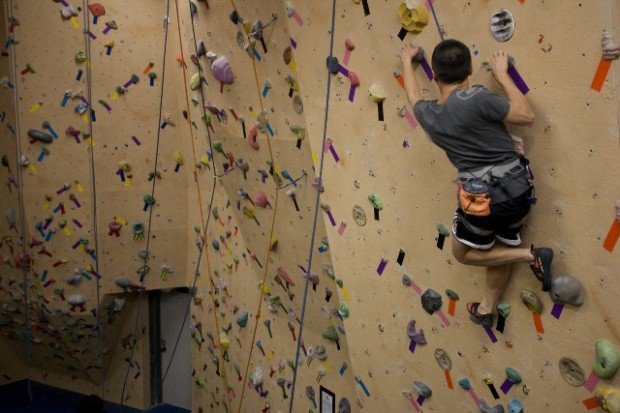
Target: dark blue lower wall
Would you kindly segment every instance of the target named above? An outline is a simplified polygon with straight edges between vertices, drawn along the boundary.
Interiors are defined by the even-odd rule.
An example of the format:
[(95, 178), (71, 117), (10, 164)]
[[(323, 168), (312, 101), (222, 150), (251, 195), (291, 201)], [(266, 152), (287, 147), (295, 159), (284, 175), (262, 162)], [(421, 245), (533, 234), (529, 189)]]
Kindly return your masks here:
[[(84, 395), (31, 381), (31, 385), (33, 401), (29, 401), (28, 392), (27, 380), (20, 381), (0, 386), (0, 413), (76, 413), (78, 406)], [(141, 412), (164, 413), (189, 413), (189, 410), (163, 404), (146, 410), (136, 409), (124, 406), (122, 410), (122, 413), (137, 413)], [(120, 405), (105, 401), (103, 410), (107, 413), (121, 413)]]

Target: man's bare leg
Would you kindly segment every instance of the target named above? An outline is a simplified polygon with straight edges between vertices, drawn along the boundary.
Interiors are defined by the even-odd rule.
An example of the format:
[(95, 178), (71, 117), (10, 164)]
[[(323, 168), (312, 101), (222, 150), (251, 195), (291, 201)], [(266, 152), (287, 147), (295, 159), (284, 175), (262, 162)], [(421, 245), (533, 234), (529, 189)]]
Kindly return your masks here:
[(491, 267), (514, 263), (527, 263), (532, 264), (536, 259), (529, 248), (520, 248), (508, 247), (497, 244), (490, 249), (486, 250), (478, 250), (471, 248), (452, 237), (452, 251), (455, 259), (463, 264), (486, 267)]
[(503, 293), (509, 281), (511, 272), (511, 264), (504, 264), (506, 265), (495, 266), (486, 268), (486, 289), (485, 294), (478, 307), (478, 314), (485, 314), (492, 313), (495, 306), (500, 297)]

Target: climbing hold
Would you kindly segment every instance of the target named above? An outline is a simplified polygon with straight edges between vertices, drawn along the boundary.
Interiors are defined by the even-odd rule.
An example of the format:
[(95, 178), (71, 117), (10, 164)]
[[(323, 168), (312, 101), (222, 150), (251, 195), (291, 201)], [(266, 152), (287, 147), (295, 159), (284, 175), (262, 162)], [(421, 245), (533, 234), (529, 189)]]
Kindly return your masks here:
[(132, 225), (132, 228), (134, 236), (134, 240), (144, 239), (144, 224), (141, 222), (137, 222)]
[(39, 142), (44, 143), (48, 143), (48, 144), (53, 142), (53, 138), (51, 134), (42, 131), (31, 129), (32, 130), (28, 130), (27, 135), (32, 139)]
[(383, 122), (384, 118), (383, 107), (383, 103), (386, 98), (386, 94), (382, 86), (377, 83), (373, 83), (368, 90), (368, 94), (371, 99), (374, 103), (378, 105), (378, 120)]
[(84, 307), (86, 300), (86, 299), (83, 295), (79, 294), (72, 294), (67, 297), (67, 303), (71, 305), (70, 311), (74, 311), (77, 306), (79, 308), (82, 313), (86, 310)]
[(317, 345), (315, 349), (315, 355), (317, 358), (317, 359), (322, 361), (327, 359), (327, 352), (325, 346), (321, 344), (322, 345)]
[(451, 299), (455, 300), (459, 300), (459, 296), (457, 293), (450, 289), (446, 289), (446, 295)]
[(64, 7), (60, 8), (61, 17), (66, 20), (68, 20), (78, 15), (78, 12), (73, 8), (74, 7), (69, 5)]
[(413, 385), (412, 386), (418, 393), (420, 395), (425, 398), (429, 398), (432, 394), (432, 391), (430, 387), (424, 383), (420, 381), (414, 381)]
[(289, 65), (291, 62), (293, 58), (292, 51), (292, 47), (290, 46), (288, 46), (284, 49), (283, 54), (283, 59), (286, 65)]
[(360, 226), (364, 226), (365, 225), (367, 221), (367, 217), (365, 212), (363, 208), (359, 205), (355, 205), (352, 210), (353, 219), (356, 224)]
[(223, 56), (219, 56), (212, 52), (207, 52), (206, 57), (208, 59), (211, 61), (211, 70), (215, 78), (219, 81), (224, 84), (232, 84), (234, 81), (234, 77), (231, 65), (228, 59)]
[(105, 15), (106, 13), (105, 7), (99, 3), (93, 3), (88, 5), (88, 10), (92, 13), (94, 17), (100, 17)]
[(369, 201), (371, 202), (375, 209), (380, 210), (384, 209), (383, 208), (382, 202), (378, 195), (374, 193), (371, 193), (368, 197)]
[(517, 371), (517, 370), (512, 367), (507, 367), (505, 371), (507, 378), (514, 384), (518, 384), (522, 382), (522, 378), (520, 374)]
[(340, 65), (338, 60), (337, 58), (333, 56), (329, 56), (326, 60), (326, 65), (329, 73), (333, 75), (335, 75), (338, 73)]
[(514, 17), (510, 11), (504, 8), (501, 8), (493, 13), (490, 20), (490, 30), (492, 35), (497, 41), (501, 42), (505, 42), (511, 39), (514, 33), (515, 27)]
[(442, 223), (438, 223), (436, 227), (439, 234), (445, 237), (450, 235), (450, 232)]
[(305, 139), (306, 135), (306, 129), (300, 126), (296, 125), (292, 125), (291, 124), (290, 129), (295, 135), (297, 139), (297, 140), (301, 141), (301, 140)]
[(582, 306), (585, 298), (585, 294), (581, 285), (578, 280), (571, 276), (567, 275), (553, 277), (550, 293), (549, 291), (550, 298), (556, 303), (561, 304), (570, 304), (578, 307)]
[(407, 0), (399, 5), (397, 10), (403, 29), (415, 33), (419, 33), (428, 24), (429, 16), (427, 11), (423, 4), (411, 0)]
[(608, 60), (617, 60), (620, 56), (620, 47), (614, 42), (611, 34), (604, 34), (602, 38), (603, 59)]
[(270, 204), (264, 191), (262, 190), (258, 190), (258, 191), (255, 197), (254, 196), (254, 201), (255, 205), (261, 207), (261, 208), (265, 208), (270, 205)]
[(190, 78), (189, 85), (189, 89), (193, 91), (195, 91), (199, 89), (200, 88), (202, 79), (201, 79), (199, 71)]
[(511, 311), (511, 305), (508, 303), (503, 302), (498, 304), (497, 304), (496, 308), (497, 308), (498, 313), (502, 315), (505, 318), (507, 318)]
[(436, 311), (441, 308), (442, 304), (442, 298), (440, 294), (436, 291), (429, 288), (421, 295), (421, 299), (422, 307), (430, 314), (432, 314)]
[(523, 411), (523, 406), (519, 399), (513, 399), (508, 403), (508, 407), (509, 413), (522, 413)]
[(489, 406), (487, 402), (483, 399), (481, 399), (478, 404), (479, 410), (480, 408), (481, 413), (504, 413), (504, 407), (500, 404), (498, 404), (492, 407)]
[(338, 413), (351, 413), (351, 407), (350, 403), (347, 398), (343, 398), (345, 397), (341, 398), (338, 404)]
[(341, 317), (346, 318), (349, 316), (349, 309), (346, 303), (345, 302), (341, 302), (339, 305), (338, 309), (338, 313)]
[(450, 358), (446, 351), (440, 348), (437, 348), (434, 353), (434, 354), (436, 361), (442, 370), (447, 371), (451, 370), (452, 366), (452, 363)]
[(259, 149), (259, 145), (256, 139), (258, 133), (258, 129), (256, 126), (252, 126), (248, 132), (247, 136), (247, 140), (248, 144), (252, 149), (257, 150)]
[(402, 277), (402, 282), (404, 286), (410, 287), (412, 282), (410, 277), (409, 277), (405, 272)]
[(418, 62), (418, 63), (423, 61), (425, 57), (425, 50), (420, 46), (418, 49), (418, 50), (417, 54), (412, 57), (412, 62)]
[(465, 377), (465, 378), (460, 379), (458, 382), (460, 387), (465, 390), (467, 391), (471, 389), (472, 387), (470, 382), (468, 378)]
[(611, 413), (620, 413), (620, 389), (604, 384), (599, 384), (594, 391), (594, 394), (597, 400), (599, 406), (604, 410)]
[(576, 387), (580, 387), (584, 384), (585, 380), (585, 375), (583, 370), (576, 361), (566, 357), (562, 357), (559, 362), (559, 367), (560, 373), (563, 378), (566, 382), (572, 386)]
[(417, 344), (425, 345), (427, 342), (424, 333), (423, 329), (418, 330), (417, 331), (415, 327), (416, 321), (414, 320), (410, 320), (407, 325), (407, 334), (411, 340), (412, 340)]
[(604, 339), (600, 339), (596, 341), (596, 358), (594, 364), (594, 371), (597, 376), (603, 379), (611, 379), (615, 374), (620, 366), (620, 352), (614, 344), (608, 340)]
[(248, 317), (248, 312), (242, 311), (237, 317), (236, 322), (239, 326), (239, 327), (243, 328), (247, 325)]
[(298, 94), (295, 94), (293, 97), (293, 107), (294, 111), (298, 114), (302, 114), (303, 112), (303, 102), (301, 98)]
[(522, 301), (527, 307), (531, 311), (541, 315), (543, 306), (541, 301), (535, 293), (527, 289), (521, 291), (520, 297)]
[(360, 85), (360, 79), (358, 74), (352, 71), (349, 71), (348, 78), (352, 86), (356, 87)]

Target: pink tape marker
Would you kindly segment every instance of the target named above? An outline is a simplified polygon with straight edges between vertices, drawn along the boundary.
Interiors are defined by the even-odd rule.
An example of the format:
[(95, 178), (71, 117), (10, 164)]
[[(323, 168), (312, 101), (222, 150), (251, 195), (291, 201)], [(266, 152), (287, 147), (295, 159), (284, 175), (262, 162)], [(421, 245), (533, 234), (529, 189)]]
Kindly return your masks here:
[(600, 378), (592, 371), (582, 386), (591, 393), (599, 382)]
[(477, 407), (479, 404), (479, 399), (473, 388), (471, 388), (468, 392), (470, 395), (472, 399), (476, 405)]
[(450, 322), (446, 315), (445, 314), (441, 309), (439, 309), (435, 311), (439, 317), (442, 321), (446, 327), (450, 326)]
[(404, 116), (407, 121), (412, 129), (415, 129), (418, 125), (412, 113), (406, 108), (405, 108), (404, 112)]
[(341, 235), (342, 236), (346, 228), (346, 223), (344, 222), (342, 222), (338, 230), (339, 235)]

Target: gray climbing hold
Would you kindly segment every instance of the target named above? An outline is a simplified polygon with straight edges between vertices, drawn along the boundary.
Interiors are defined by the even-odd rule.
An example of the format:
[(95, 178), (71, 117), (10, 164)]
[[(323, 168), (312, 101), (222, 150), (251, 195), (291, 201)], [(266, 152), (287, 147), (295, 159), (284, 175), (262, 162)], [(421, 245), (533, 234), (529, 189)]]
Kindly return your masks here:
[(481, 401), (480, 399), (478, 406), (481, 412), (484, 413), (504, 413), (504, 407), (500, 404), (498, 404), (492, 407), (489, 406), (487, 402), (483, 399)]
[(412, 386), (418, 393), (419, 394), (425, 398), (429, 398), (432, 394), (432, 391), (429, 386), (424, 383), (420, 381), (414, 381), (413, 385)]
[(568, 304), (579, 307), (582, 306), (585, 298), (585, 294), (582, 286), (576, 278), (568, 275), (556, 276), (552, 281), (551, 289), (549, 293), (550, 297), (555, 303), (562, 304)]
[(442, 370), (447, 371), (451, 370), (452, 366), (452, 363), (450, 358), (446, 351), (440, 348), (437, 348), (434, 353), (434, 354), (436, 361)]
[(327, 354), (325, 346), (321, 344), (321, 345), (316, 346), (315, 353), (315, 357), (316, 355), (317, 359), (322, 361), (326, 359), (327, 358)]
[(36, 141), (44, 143), (48, 143), (48, 144), (53, 142), (53, 138), (52, 135), (46, 132), (32, 129), (27, 131), (27, 135), (32, 139)]
[(492, 35), (497, 41), (501, 42), (505, 42), (511, 39), (514, 33), (515, 27), (514, 17), (510, 11), (506, 9), (502, 8), (493, 13), (490, 20), (490, 30)]
[(367, 217), (365, 212), (363, 208), (359, 205), (355, 205), (352, 210), (353, 219), (356, 224), (360, 226), (365, 226), (367, 221)]
[(559, 367), (560, 373), (564, 380), (570, 385), (574, 387), (580, 387), (584, 384), (585, 380), (585, 374), (583, 370), (577, 362), (567, 357), (562, 357), (559, 362)]
[(430, 314), (432, 314), (436, 311), (441, 308), (442, 304), (442, 298), (440, 294), (436, 291), (429, 288), (423, 293), (421, 297), (422, 307)]
[(522, 377), (518, 371), (512, 367), (507, 367), (505, 371), (507, 378), (514, 384), (518, 384), (522, 382)]
[(338, 413), (350, 413), (351, 411), (351, 405), (347, 398), (343, 398), (345, 397), (341, 398), (338, 404)]
[(302, 114), (303, 112), (304, 107), (303, 106), (303, 102), (301, 98), (298, 94), (295, 94), (293, 98), (293, 105), (294, 111), (298, 114)]
[(407, 287), (411, 286), (411, 279), (405, 272), (402, 277), (402, 281), (403, 285), (407, 286)]

